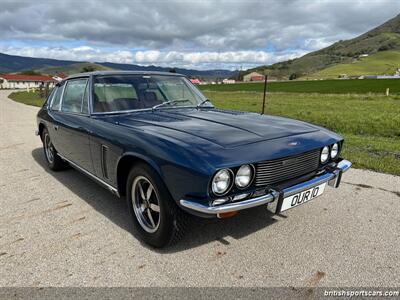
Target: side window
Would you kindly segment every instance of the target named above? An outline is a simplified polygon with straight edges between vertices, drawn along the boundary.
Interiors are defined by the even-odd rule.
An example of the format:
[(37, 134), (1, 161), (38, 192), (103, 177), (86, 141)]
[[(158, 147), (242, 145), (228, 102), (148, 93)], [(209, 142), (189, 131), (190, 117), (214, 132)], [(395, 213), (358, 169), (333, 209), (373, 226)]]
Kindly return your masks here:
[(65, 90), (62, 102), (62, 109), (60, 109), (64, 112), (81, 113), (82, 109), (82, 102), (85, 91), (86, 83), (87, 83), (87, 79), (79, 79), (75, 80), (72, 80), (68, 82), (65, 88)]
[(87, 81), (85, 90), (82, 103), (82, 108), (81, 112), (84, 114), (88, 114), (89, 113), (88, 110), (89, 93), (89, 82)]
[(52, 100), (51, 106), (51, 110), (56, 110), (54, 111), (60, 110), (61, 97), (63, 92), (64, 86), (66, 85), (62, 85), (55, 88), (57, 89), (55, 92), (54, 96)]
[(51, 102), (54, 96), (56, 89), (54, 89), (56, 88), (52, 89), (49, 95), (45, 101), (43, 105), (43, 107), (48, 107), (48, 106)]

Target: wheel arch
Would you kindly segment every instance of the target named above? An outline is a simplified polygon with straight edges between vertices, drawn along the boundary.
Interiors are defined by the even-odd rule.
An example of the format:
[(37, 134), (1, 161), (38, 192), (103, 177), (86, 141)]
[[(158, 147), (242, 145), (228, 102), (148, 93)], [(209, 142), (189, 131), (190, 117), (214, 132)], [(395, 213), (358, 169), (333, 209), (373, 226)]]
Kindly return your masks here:
[(160, 177), (164, 182), (163, 178), (162, 173), (160, 169), (155, 162), (144, 156), (140, 154), (136, 153), (132, 153), (128, 152), (129, 153), (125, 153), (118, 159), (116, 171), (117, 177), (116, 175), (117, 186), (118, 192), (120, 196), (126, 196), (126, 185), (128, 176), (130, 171), (132, 167), (140, 163), (143, 163), (151, 167)]
[(43, 131), (46, 127), (46, 125), (42, 122), (40, 122), (38, 126), (39, 135), (42, 141), (43, 140), (42, 133), (43, 135)]

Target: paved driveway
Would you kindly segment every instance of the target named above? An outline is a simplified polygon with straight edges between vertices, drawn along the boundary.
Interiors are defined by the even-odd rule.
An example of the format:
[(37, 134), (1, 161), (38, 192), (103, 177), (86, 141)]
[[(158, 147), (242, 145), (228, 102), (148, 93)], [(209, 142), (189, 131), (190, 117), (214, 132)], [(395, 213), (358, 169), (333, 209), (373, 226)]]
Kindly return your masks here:
[(131, 233), (131, 224), (124, 201), (117, 198), (83, 175), (74, 170), (56, 173), (46, 168), (40, 140), (34, 133), (36, 108), (13, 102), (7, 98), (8, 92), (0, 90), (0, 286), (256, 286), (400, 286), (400, 177), (353, 169), (344, 175), (340, 190), (327, 189), (325, 196), (275, 217), (262, 207), (246, 211), (234, 218), (222, 221), (193, 219), (184, 240), (173, 248), (161, 251), (152, 250), (139, 242)]

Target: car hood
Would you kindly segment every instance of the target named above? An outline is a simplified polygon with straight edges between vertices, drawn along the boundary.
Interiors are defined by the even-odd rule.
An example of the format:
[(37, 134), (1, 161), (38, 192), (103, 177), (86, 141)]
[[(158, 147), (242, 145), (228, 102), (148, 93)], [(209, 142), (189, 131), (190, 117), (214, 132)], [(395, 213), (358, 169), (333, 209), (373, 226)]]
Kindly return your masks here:
[(211, 142), (225, 148), (230, 148), (252, 143), (313, 132), (318, 131), (318, 127), (303, 122), (275, 116), (269, 116), (243, 112), (214, 109), (180, 109), (166, 109), (118, 115), (111, 118), (113, 122), (123, 126), (146, 130), (157, 130), (168, 129), (164, 132), (170, 136), (172, 136), (174, 131), (188, 134)]

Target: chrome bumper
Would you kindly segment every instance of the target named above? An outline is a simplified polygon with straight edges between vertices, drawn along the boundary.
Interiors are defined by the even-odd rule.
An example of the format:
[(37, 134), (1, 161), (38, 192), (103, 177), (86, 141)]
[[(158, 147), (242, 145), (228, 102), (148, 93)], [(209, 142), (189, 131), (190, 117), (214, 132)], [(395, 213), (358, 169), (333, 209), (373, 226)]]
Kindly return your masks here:
[(246, 200), (215, 206), (208, 206), (185, 199), (180, 199), (180, 204), (187, 209), (206, 214), (218, 214), (232, 212), (266, 204), (278, 199), (279, 198), (283, 199), (284, 198), (327, 182), (331, 186), (337, 188), (340, 183), (342, 173), (346, 172), (351, 167), (352, 163), (346, 160), (343, 160), (338, 163), (336, 167), (322, 175), (317, 176), (309, 180), (292, 186), (279, 191), (272, 190), (270, 193), (254, 198)]

